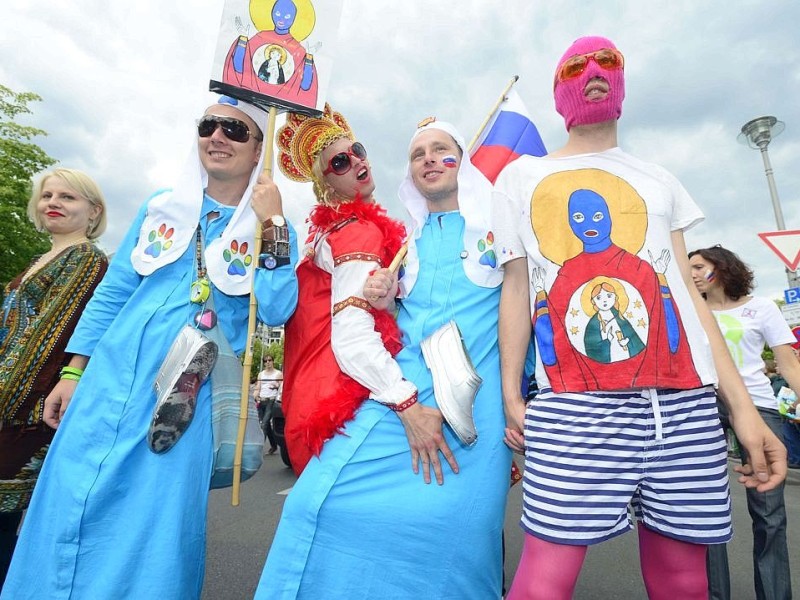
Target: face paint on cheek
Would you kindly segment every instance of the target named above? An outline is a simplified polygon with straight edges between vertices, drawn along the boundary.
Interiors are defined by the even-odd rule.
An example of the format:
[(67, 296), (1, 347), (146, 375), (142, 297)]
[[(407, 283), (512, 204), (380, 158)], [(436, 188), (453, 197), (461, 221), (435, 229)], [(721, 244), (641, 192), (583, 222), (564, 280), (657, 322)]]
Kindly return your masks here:
[(705, 278), (707, 282), (711, 283), (715, 280), (716, 276), (715, 272), (710, 269), (707, 269), (704, 274), (704, 278)]
[(448, 168), (457, 168), (457, 160), (456, 156), (452, 155), (448, 155), (443, 157), (442, 162), (443, 165)]

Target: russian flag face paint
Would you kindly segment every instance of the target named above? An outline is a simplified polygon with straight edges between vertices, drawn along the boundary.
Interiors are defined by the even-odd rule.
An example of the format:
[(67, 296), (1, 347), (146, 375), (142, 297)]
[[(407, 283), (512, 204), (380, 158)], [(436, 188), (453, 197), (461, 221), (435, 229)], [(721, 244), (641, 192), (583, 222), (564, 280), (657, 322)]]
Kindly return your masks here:
[(447, 155), (442, 158), (442, 163), (445, 167), (450, 168), (455, 168), (458, 166), (457, 157), (453, 155)]
[(706, 281), (710, 283), (714, 281), (716, 277), (716, 276), (715, 272), (708, 268), (705, 272), (704, 277)]

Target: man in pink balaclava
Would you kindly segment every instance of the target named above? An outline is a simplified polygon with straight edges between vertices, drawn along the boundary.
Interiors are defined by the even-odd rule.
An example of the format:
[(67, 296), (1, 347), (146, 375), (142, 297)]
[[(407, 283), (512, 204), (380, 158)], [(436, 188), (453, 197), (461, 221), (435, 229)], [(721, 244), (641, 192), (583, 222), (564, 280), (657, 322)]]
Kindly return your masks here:
[[(711, 315), (692, 282), (682, 233), (704, 217), (681, 183), (661, 167), (638, 160), (617, 147), (617, 125), (624, 98), (624, 58), (610, 39), (584, 36), (571, 45), (559, 61), (554, 80), (555, 103), (568, 131), (567, 145), (543, 158), (522, 156), (504, 170), (495, 187), (493, 222), (496, 250), (505, 271), (500, 308), (499, 330), (507, 445), (525, 456), (523, 527), (527, 537), (509, 600), (571, 598), (588, 547), (631, 530), (627, 506), (633, 505), (639, 532), (642, 571), (649, 598), (698, 599), (708, 597), (705, 561), (707, 545), (728, 542), (731, 532), (726, 445), (715, 406), (715, 385), (733, 414), (736, 432), (751, 457), (751, 468), (741, 469), (743, 485), (763, 492), (778, 485), (786, 476), (786, 452), (755, 410)], [(536, 337), (538, 396), (526, 407), (519, 390), (531, 329)]]

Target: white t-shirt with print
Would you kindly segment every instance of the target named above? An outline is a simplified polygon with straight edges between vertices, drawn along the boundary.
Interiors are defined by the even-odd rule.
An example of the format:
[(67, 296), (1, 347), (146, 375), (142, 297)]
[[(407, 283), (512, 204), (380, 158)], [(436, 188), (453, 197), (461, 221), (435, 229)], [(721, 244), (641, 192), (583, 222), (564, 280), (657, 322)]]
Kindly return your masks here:
[(703, 220), (703, 214), (677, 179), (659, 166), (641, 161), (616, 148), (602, 152), (558, 158), (521, 156), (504, 170), (495, 186), (493, 220), (496, 253), (501, 264), (522, 257), (527, 257), (532, 318), (536, 323), (537, 380), (540, 387), (552, 387), (556, 392), (651, 388), (691, 389), (717, 382), (709, 345), (675, 258), (671, 240), (672, 231), (684, 231)]
[(744, 304), (732, 309), (712, 311), (721, 330), (735, 364), (756, 406), (778, 411), (778, 403), (771, 386), (770, 381), (764, 371), (765, 366), (762, 356), (765, 344), (771, 348), (781, 345), (795, 343), (796, 339), (778, 307), (772, 300), (755, 296)]

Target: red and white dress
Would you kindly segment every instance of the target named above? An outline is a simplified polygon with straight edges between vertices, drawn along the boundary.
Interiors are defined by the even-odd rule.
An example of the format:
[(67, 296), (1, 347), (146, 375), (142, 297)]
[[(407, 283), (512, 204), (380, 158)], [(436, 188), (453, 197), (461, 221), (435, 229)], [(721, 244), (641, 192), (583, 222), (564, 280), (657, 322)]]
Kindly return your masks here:
[(303, 259), (298, 266), (299, 297), (296, 311), (286, 326), (283, 408), (286, 418), (286, 442), (293, 469), (299, 475), (312, 456), (319, 454), (325, 441), (333, 437), (354, 414), (363, 401), (369, 398), (388, 405), (396, 406), (415, 399), (416, 387), (404, 378), (393, 357), (401, 348), (400, 333), (393, 318), (387, 312), (373, 310), (363, 296), (364, 283), (371, 272), (389, 265), (403, 241), (405, 233), (402, 223), (389, 218), (382, 206), (357, 199), (334, 207), (316, 206), (310, 217), (311, 228)]

